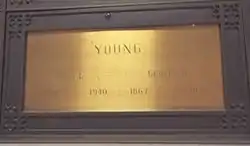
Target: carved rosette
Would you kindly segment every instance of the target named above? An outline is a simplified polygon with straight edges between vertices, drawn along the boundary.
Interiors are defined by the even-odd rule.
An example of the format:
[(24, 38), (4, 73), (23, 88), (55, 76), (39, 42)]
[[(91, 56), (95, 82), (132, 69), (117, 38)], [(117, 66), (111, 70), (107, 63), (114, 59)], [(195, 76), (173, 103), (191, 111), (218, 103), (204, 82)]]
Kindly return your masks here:
[(235, 3), (231, 4), (223, 4), (224, 20), (224, 24), (227, 30), (228, 29), (239, 29), (240, 27), (240, 5), (238, 3)]
[(21, 38), (22, 35), (25, 28), (26, 27), (30, 25), (31, 23), (32, 16), (28, 14), (11, 14), (10, 16), (9, 14), (8, 20), (9, 32), (8, 30), (9, 36), (9, 38)]
[(27, 122), (25, 117), (19, 115), (21, 114), (18, 114), (18, 111), (16, 106), (10, 104), (6, 104), (4, 108), (4, 114), (3, 125), (3, 129), (6, 133), (7, 132), (24, 131), (25, 131), (25, 130), (27, 126)]
[(240, 27), (240, 18), (241, 20), (240, 11), (240, 4), (238, 3), (222, 3), (220, 4), (215, 4), (212, 9), (212, 13), (213, 17), (214, 17), (222, 22), (223, 26), (223, 28), (228, 29), (239, 29)]
[(221, 127), (224, 129), (233, 129), (237, 130), (241, 129), (243, 130), (248, 128), (248, 124), (247, 126), (248, 120), (248, 115), (246, 111), (245, 110), (245, 105), (243, 104), (232, 104), (230, 107), (229, 111), (222, 117), (221, 123)]
[(9, 0), (9, 4), (12, 5), (18, 6), (23, 5), (27, 5), (32, 3), (32, 0)]

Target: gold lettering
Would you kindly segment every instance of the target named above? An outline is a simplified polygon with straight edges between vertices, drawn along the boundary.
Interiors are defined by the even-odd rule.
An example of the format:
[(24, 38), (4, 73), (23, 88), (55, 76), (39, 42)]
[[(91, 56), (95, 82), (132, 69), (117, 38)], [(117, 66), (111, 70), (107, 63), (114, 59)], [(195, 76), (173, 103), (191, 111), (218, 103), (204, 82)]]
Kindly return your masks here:
[(134, 44), (134, 52), (137, 53), (141, 53), (141, 47), (140, 49), (139, 44)]
[(148, 77), (151, 78), (157, 78), (160, 77), (158, 78), (166, 77), (170, 77), (171, 74), (170, 71), (166, 71), (154, 70), (149, 70), (148, 73)]
[(129, 47), (125, 44), (123, 44), (124, 48), (124, 53), (127, 51), (130, 55), (131, 53), (130, 48), (130, 44)]
[(122, 52), (121, 51), (120, 45), (118, 45), (114, 44), (114, 54), (118, 54)]
[(131, 54), (138, 54), (142, 52), (141, 48), (140, 48), (139, 44), (99, 44), (101, 45), (95, 44), (92, 42), (92, 45), (93, 43), (95, 50), (96, 48), (97, 54), (113, 55), (112, 54), (116, 55)]
[(103, 46), (99, 46), (95, 44), (92, 42), (91, 42), (94, 46), (97, 51), (98, 54), (100, 54), (100, 48)]
[(130, 94), (133, 95), (144, 95), (148, 94), (148, 88), (130, 88)]
[(111, 46), (109, 45), (105, 45), (104, 50), (104, 52), (106, 55), (111, 54)]
[(103, 95), (107, 95), (108, 94), (108, 90), (106, 89), (92, 88), (94, 89), (90, 89), (89, 94), (93, 96), (97, 96), (100, 95), (98, 96)]

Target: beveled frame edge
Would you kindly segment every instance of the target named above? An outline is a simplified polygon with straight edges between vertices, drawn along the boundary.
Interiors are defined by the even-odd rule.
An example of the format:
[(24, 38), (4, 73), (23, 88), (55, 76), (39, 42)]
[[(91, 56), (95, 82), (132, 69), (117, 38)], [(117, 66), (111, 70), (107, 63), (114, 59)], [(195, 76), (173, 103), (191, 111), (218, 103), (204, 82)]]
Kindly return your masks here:
[(217, 134), (209, 135), (197, 135), (193, 134), (189, 135), (177, 135), (179, 136), (173, 135), (126, 135), (128, 134), (120, 135), (114, 135), (110, 134), (102, 135), (95, 134), (97, 135), (89, 135), (85, 134), (87, 135), (8, 135), (0, 136), (0, 142), (3, 143), (59, 143), (71, 143), (69, 144), (76, 143), (93, 143), (98, 144), (96, 143), (104, 144), (108, 143), (131, 144), (231, 144), (229, 145), (236, 144), (250, 144), (250, 136), (248, 135), (215, 135)]
[[(243, 5), (243, 16), (244, 30), (245, 44), (246, 54), (248, 69), (248, 79), (249, 93), (250, 91), (250, 17), (249, 19), (250, 13), (250, 0), (244, 0), (242, 1)], [(247, 112), (250, 113), (250, 109), (249, 108)], [(249, 99), (250, 101), (250, 97), (249, 95)], [(250, 132), (250, 128), (249, 126), (249, 130)], [(249, 118), (250, 120), (250, 115)]]
[[(2, 83), (3, 79), (3, 72), (4, 58), (5, 38), (5, 20), (6, 12), (5, 7), (6, 9), (5, 0), (0, 0), (0, 110), (1, 112), (2, 110), (2, 93), (3, 81)], [(0, 120), (0, 125), (2, 122), (2, 117)], [(0, 114), (0, 118), (2, 114), (2, 111)], [(1, 132), (1, 127), (0, 129), (0, 134)]]
[[(247, 58), (248, 70), (248, 77), (249, 75), (248, 83), (250, 87), (250, 18), (249, 20), (250, 12), (250, 0), (243, 0), (243, 2), (242, 2), (244, 7), (243, 8), (243, 12), (244, 24), (245, 40), (246, 54)], [(249, 112), (250, 114), (250, 109)]]

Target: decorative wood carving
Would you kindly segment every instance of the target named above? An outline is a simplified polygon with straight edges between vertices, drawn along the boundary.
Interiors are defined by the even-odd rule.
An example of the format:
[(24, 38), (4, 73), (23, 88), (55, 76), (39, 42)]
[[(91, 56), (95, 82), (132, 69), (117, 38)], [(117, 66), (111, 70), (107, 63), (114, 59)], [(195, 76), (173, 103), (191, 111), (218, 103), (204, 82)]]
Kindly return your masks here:
[(224, 21), (225, 28), (228, 29), (239, 29), (240, 27), (240, 5), (237, 3), (230, 3), (232, 4), (228, 3), (230, 4), (223, 4)]
[(213, 7), (213, 12), (212, 14), (216, 19), (221, 20), (223, 24), (225, 29), (239, 29), (240, 27), (240, 17), (241, 19), (240, 12), (240, 4), (238, 3), (226, 3), (222, 4), (215, 4)]
[(10, 5), (18, 5), (16, 6), (20, 5), (24, 5), (27, 4), (25, 5), (30, 4), (32, 3), (32, 0), (9, 0)]
[(30, 25), (31, 23), (32, 16), (28, 14), (11, 14), (10, 16), (9, 14), (8, 20), (9, 32), (8, 30), (9, 36), (9, 38), (20, 38), (22, 36), (23, 30), (25, 27)]
[(222, 119), (222, 123), (221, 127), (224, 129), (245, 129), (249, 126), (247, 124), (248, 122), (248, 115), (246, 111), (245, 110), (245, 105), (243, 104), (232, 104), (230, 107), (230, 108), (227, 114), (224, 115)]
[(212, 13), (213, 17), (217, 18), (218, 19), (222, 18), (220, 16), (220, 7), (222, 7), (218, 4), (215, 4), (212, 9)]
[(27, 125), (26, 118), (22, 116), (18, 113), (18, 110), (16, 106), (14, 105), (9, 104), (5, 104), (4, 109), (4, 118), (3, 123), (4, 127), (3, 128), (5, 132), (10, 132), (19, 131), (19, 130), (23, 131), (25, 130)]

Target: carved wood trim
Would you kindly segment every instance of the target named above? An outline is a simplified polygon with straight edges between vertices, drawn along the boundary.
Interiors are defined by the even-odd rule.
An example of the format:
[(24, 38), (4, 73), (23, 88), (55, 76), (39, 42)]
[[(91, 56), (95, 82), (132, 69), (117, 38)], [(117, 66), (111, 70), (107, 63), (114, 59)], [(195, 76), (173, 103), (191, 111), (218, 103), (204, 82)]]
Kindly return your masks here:
[(240, 4), (237, 2), (233, 3), (225, 3), (215, 4), (213, 7), (213, 9), (212, 16), (221, 21), (224, 27), (224, 29), (239, 29), (240, 27), (240, 21), (241, 17), (240, 12)]
[(221, 12), (220, 8), (221, 8), (220, 4), (215, 4), (212, 9), (212, 16), (216, 18), (216, 19), (220, 19), (221, 17)]
[(9, 4), (12, 5), (18, 6), (23, 5), (27, 5), (32, 3), (32, 0), (9, 0)]
[(240, 27), (240, 4), (238, 3), (229, 3), (227, 4), (223, 4), (224, 21), (224, 24), (226, 29), (239, 29)]
[(25, 117), (20, 115), (18, 112), (17, 106), (10, 104), (5, 104), (4, 107), (4, 113), (3, 126), (3, 130), (6, 132), (23, 131), (25, 131), (25, 130), (27, 126), (27, 121)]
[[(3, 109), (2, 116), (2, 128), (4, 132), (14, 132), (25, 131), (27, 126), (27, 122), (26, 118), (21, 111), (20, 107), (15, 104), (15, 101), (9, 99), (8, 101), (4, 101), (2, 109)], [(25, 28), (31, 24), (32, 17), (30, 14), (24, 13), (18, 14), (9, 14), (7, 18), (7, 30), (6, 32), (9, 37), (9, 39), (19, 39), (23, 37), (24, 37)]]
[(245, 105), (243, 104), (231, 104), (230, 107), (229, 111), (224, 115), (223, 116), (221, 122), (221, 128), (226, 129), (238, 130), (241, 129), (243, 130), (247, 128), (248, 126), (248, 114), (245, 109), (246, 109)]
[[(222, 25), (224, 29), (240, 29), (240, 18), (241, 20), (240, 11), (240, 7), (239, 3), (221, 3), (219, 4), (215, 4), (212, 8), (212, 16), (218, 20)], [(248, 126), (248, 120), (249, 118), (244, 104), (232, 104), (229, 111), (221, 118), (221, 128), (225, 129), (236, 130), (240, 129), (245, 130)], [(11, 132), (21, 130), (25, 131), (27, 127), (27, 122), (26, 118), (19, 113), (15, 105), (6, 104), (4, 108), (4, 117), (3, 115), (4, 123), (4, 131)], [(18, 14), (13, 13), (9, 15), (7, 19), (8, 33), (10, 38), (19, 38), (23, 37), (24, 29), (32, 23), (32, 15), (24, 13)], [(20, 1), (26, 1), (19, 4), (16, 0), (11, 0), (14, 1), (12, 5), (24, 5), (27, 0), (19, 0)], [(111, 18), (111, 13), (105, 13), (105, 17), (107, 20)], [(27, 5), (31, 3), (26, 3)]]
[(31, 24), (32, 16), (28, 14), (11, 14), (10, 16), (9, 14), (8, 20), (8, 24), (9, 30), (8, 28), (9, 38), (21, 38), (24, 29)]

